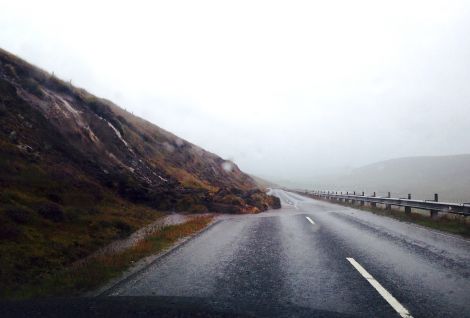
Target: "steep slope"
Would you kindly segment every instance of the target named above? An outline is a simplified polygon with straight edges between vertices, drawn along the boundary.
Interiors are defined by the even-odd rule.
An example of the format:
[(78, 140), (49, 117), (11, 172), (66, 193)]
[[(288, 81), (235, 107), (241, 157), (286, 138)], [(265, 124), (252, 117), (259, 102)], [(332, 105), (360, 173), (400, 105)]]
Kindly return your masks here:
[[(136, 202), (141, 202), (166, 210), (186, 210), (184, 199), (200, 204), (211, 210), (215, 210), (211, 204), (220, 201), (217, 191), (232, 192), (232, 188), (243, 191), (254, 191), (257, 186), (251, 177), (241, 172), (236, 165), (202, 149), (152, 124), (125, 111), (109, 101), (97, 98), (84, 90), (76, 88), (34, 67), (4, 51), (0, 51), (1, 68), (2, 124), (2, 141), (41, 161), (53, 158), (62, 163), (72, 164), (100, 183), (111, 189), (116, 189), (121, 196)], [(249, 204), (242, 207), (239, 212), (253, 211)]]
[(240, 171), (236, 165), (217, 156), (123, 110), (109, 101), (98, 98), (51, 75), (0, 49), (0, 256), (0, 297), (20, 285), (30, 283), (83, 257), (111, 241), (128, 235), (133, 231), (161, 216), (164, 211), (255, 213), (276, 205), (277, 200), (258, 189), (252, 178)]
[(432, 199), (434, 193), (438, 193), (441, 201), (462, 202), (470, 202), (470, 179), (466, 176), (470, 176), (470, 154), (442, 156), (429, 156), (401, 158), (379, 162), (351, 170), (348, 174), (327, 178), (312, 180), (317, 188), (346, 191), (365, 191), (369, 193), (376, 191), (383, 195), (390, 191), (396, 196), (405, 196), (410, 192), (415, 198), (426, 199)]

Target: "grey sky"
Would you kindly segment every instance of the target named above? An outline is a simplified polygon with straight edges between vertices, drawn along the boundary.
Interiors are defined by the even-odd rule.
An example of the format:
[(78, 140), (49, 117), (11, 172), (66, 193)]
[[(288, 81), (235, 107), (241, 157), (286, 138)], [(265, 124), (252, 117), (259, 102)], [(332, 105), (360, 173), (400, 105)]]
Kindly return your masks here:
[(95, 94), (112, 100), (124, 108), (184, 138), (224, 157), (232, 159), (245, 171), (263, 176), (285, 178), (312, 175), (338, 167), (356, 166), (393, 157), (465, 153), (470, 152), (469, 124), (470, 114), (470, 1), (262, 1), (108, 1), (18, 1), (0, 1), (0, 46)]

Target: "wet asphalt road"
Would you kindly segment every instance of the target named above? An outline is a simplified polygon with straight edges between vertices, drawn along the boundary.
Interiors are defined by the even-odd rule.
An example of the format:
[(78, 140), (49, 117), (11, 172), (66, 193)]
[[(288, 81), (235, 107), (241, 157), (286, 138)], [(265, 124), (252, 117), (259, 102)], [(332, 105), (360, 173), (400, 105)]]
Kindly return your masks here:
[[(224, 219), (182, 246), (156, 262), (134, 278), (124, 282), (109, 291), (109, 296), (171, 296), (218, 300), (235, 308), (242, 303), (263, 304), (263, 308), (275, 308), (280, 305), (319, 310), (332, 313), (349, 314), (354, 316), (399, 317), (398, 313), (346, 258), (353, 258), (414, 317), (470, 317), (470, 241), (370, 213), (303, 197), (280, 190), (272, 190), (282, 199), (283, 209), (257, 215), (237, 216)], [(308, 221), (307, 216), (315, 223)]]

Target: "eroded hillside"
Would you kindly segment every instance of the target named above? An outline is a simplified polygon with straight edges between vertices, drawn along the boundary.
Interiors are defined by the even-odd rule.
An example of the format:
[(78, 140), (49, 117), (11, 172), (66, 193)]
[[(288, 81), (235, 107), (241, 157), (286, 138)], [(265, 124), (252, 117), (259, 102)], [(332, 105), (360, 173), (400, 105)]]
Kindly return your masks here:
[(108, 101), (97, 97), (29, 64), (0, 49), (0, 223), (1, 283), (5, 286), (45, 274), (84, 256), (116, 238), (123, 237), (166, 212), (187, 212), (256, 213), (279, 205), (279, 201), (258, 189), (252, 178), (240, 171), (237, 166), (150, 123), (129, 113)]
[[(122, 196), (135, 202), (142, 202), (154, 207), (166, 210), (188, 210), (188, 202), (200, 204), (210, 211), (215, 210), (212, 206), (213, 202), (225, 203), (217, 192), (224, 191), (244, 199), (254, 193), (257, 187), (253, 179), (240, 171), (236, 165), (202, 149), (154, 125), (123, 110), (109, 101), (98, 98), (22, 61), (2, 50), (0, 57), (1, 66), (2, 126), (2, 143), (12, 151), (40, 162), (48, 161), (73, 166), (83, 171), (100, 184), (118, 192)], [(242, 206), (241, 212), (252, 211), (253, 205), (247, 204), (246, 209)]]

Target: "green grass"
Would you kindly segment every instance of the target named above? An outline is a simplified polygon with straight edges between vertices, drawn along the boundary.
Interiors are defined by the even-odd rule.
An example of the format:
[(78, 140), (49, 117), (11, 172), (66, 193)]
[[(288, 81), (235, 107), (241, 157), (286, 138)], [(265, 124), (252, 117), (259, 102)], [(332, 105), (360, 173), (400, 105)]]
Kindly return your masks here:
[(22, 152), (6, 138), (2, 137), (0, 129), (0, 287), (0, 298), (7, 297), (22, 287), (48, 276), (91, 254), (98, 249), (113, 241), (127, 236), (134, 231), (154, 221), (164, 214), (152, 207), (133, 203), (120, 197), (111, 189), (105, 187), (87, 175), (84, 171), (65, 161), (53, 160), (48, 157), (38, 161), (31, 161), (29, 155)]
[(91, 259), (79, 265), (49, 274), (31, 283), (26, 284), (10, 291), (6, 296), (10, 298), (20, 299), (36, 297), (61, 296), (76, 296), (96, 289), (112, 279), (120, 276), (124, 271), (130, 267), (137, 261), (147, 256), (153, 255), (166, 249), (179, 240), (205, 228), (212, 221), (212, 216), (204, 216), (202, 217), (196, 217), (183, 224), (167, 226), (160, 230), (155, 232), (138, 243), (132, 248), (116, 254), (99, 256)]
[(334, 201), (327, 201), (333, 203), (358, 209), (376, 214), (393, 218), (401, 221), (413, 223), (446, 232), (463, 236), (463, 237), (470, 238), (470, 223), (462, 216), (453, 216), (443, 215), (436, 219), (431, 219), (429, 215), (425, 215), (418, 212), (413, 212), (408, 214), (401, 210), (397, 209), (386, 210), (378, 207), (364, 206), (353, 204)]
[(33, 216), (25, 223), (20, 224), (10, 220), (10, 216), (5, 216), (0, 210), (0, 218), (2, 237), (0, 241), (0, 292), (0, 298), (8, 297), (22, 287), (42, 279), (91, 254), (95, 251), (117, 239), (125, 238), (133, 231), (158, 219), (162, 214), (149, 208), (129, 205), (124, 206), (101, 206), (93, 209), (93, 212), (81, 209), (74, 211), (70, 208), (66, 208), (66, 217), (65, 221), (56, 222), (45, 219), (32, 210), (21, 211), (16, 218), (22, 221), (23, 214), (29, 213)]

